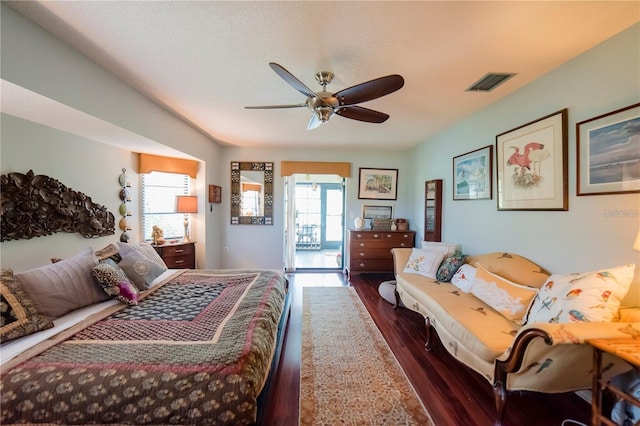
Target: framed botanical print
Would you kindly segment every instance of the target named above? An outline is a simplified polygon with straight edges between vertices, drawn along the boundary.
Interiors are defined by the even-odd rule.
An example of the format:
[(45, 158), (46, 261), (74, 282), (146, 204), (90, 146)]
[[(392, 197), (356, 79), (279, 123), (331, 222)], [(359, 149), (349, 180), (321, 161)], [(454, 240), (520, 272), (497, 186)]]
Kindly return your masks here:
[(567, 108), (496, 136), (496, 153), (498, 194), (498, 210), (568, 210), (568, 197), (567, 158), (568, 144), (567, 125), (568, 115)]

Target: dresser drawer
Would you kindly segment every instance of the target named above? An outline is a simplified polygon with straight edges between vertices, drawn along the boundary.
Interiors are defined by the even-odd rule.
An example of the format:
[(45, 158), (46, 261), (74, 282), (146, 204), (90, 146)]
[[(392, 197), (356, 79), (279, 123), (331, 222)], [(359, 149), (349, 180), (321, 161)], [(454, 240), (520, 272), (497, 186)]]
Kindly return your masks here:
[(351, 271), (360, 272), (368, 272), (393, 271), (393, 263), (392, 259), (352, 259), (350, 266)]
[(169, 269), (195, 269), (195, 264), (194, 260), (193, 255), (181, 255), (179, 256), (164, 257), (163, 259), (165, 263)]
[(352, 248), (351, 252), (351, 257), (355, 262), (359, 259), (387, 259), (391, 252), (391, 248), (364, 248), (362, 249), (358, 248), (354, 249)]
[(194, 244), (181, 244), (178, 245), (162, 247), (161, 251), (161, 256), (166, 257), (181, 256), (195, 253), (194, 252)]
[(195, 243), (191, 242), (190, 243), (174, 244), (170, 244), (154, 247), (163, 260), (169, 269), (195, 269)]

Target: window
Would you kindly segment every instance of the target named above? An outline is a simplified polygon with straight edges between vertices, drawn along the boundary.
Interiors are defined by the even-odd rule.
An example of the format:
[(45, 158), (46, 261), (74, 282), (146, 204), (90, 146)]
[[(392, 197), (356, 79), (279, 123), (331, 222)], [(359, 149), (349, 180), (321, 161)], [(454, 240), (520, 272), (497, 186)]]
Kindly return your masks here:
[(151, 240), (152, 227), (157, 224), (164, 232), (164, 239), (171, 239), (182, 238), (184, 234), (184, 215), (179, 213), (175, 213), (176, 207), (176, 195), (189, 195), (190, 191), (190, 179), (188, 175), (184, 174), (180, 174), (159, 172), (152, 172), (147, 174), (142, 174), (142, 204), (143, 208), (142, 219), (142, 223), (143, 235), (145, 240)]

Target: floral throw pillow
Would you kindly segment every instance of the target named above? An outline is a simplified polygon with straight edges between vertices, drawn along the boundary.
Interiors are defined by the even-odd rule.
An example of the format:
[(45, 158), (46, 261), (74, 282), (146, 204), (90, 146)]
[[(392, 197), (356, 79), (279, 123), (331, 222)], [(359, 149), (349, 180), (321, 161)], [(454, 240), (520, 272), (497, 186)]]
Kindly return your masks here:
[(466, 255), (459, 253), (454, 253), (443, 260), (438, 269), (436, 276), (437, 279), (442, 282), (449, 282), (458, 269), (465, 263)]
[(635, 264), (628, 264), (618, 267), (583, 273), (578, 273), (562, 275), (558, 274), (551, 275), (540, 289), (530, 308), (527, 316), (526, 323), (544, 322), (548, 323), (587, 322), (610, 322), (617, 313), (621, 301), (628, 291), (634, 275)]
[(477, 268), (472, 266), (468, 264), (464, 264), (457, 270), (451, 279), (451, 283), (453, 284), (461, 290), (466, 293), (468, 293), (474, 281)]
[(414, 274), (420, 275), (435, 279), (439, 267), (445, 255), (445, 253), (428, 250), (412, 249), (412, 253), (405, 267), (404, 272)]
[(137, 288), (128, 278), (122, 269), (111, 259), (106, 259), (93, 268), (92, 274), (98, 281), (106, 293), (112, 297), (128, 305), (137, 305), (139, 296), (139, 292)]

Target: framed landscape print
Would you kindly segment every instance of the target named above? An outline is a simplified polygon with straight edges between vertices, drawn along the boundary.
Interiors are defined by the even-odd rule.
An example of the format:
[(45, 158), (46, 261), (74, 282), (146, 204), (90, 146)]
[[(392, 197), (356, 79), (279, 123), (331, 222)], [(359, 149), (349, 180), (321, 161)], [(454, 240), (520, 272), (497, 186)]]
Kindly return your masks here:
[(492, 179), (493, 147), (490, 145), (453, 158), (453, 200), (488, 199), (492, 199)]
[(367, 219), (392, 219), (392, 206), (382, 206), (362, 205), (362, 218)]
[(576, 123), (577, 147), (577, 196), (640, 192), (640, 103), (580, 122)]
[(568, 199), (567, 158), (568, 144), (567, 125), (568, 115), (567, 108), (496, 136), (496, 153), (498, 194), (498, 210), (555, 210), (564, 211), (568, 210)]
[(398, 169), (383, 169), (359, 168), (359, 184), (358, 199), (397, 200), (397, 191)]

